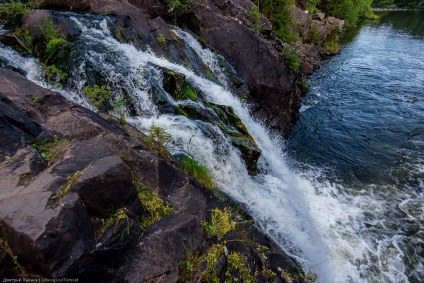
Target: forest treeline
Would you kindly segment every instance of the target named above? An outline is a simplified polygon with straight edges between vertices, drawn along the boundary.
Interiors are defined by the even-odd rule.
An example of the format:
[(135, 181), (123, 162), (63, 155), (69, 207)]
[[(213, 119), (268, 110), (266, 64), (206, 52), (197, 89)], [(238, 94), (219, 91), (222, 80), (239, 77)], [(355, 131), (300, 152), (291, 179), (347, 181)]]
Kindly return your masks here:
[(296, 5), (312, 13), (324, 12), (327, 15), (336, 17), (345, 20), (345, 27), (348, 28), (356, 25), (361, 19), (372, 18), (373, 14), (371, 8), (370, 9), (372, 0), (256, 0), (252, 1), (259, 7), (259, 12), (270, 20), (273, 25), (273, 33), (285, 42), (290, 42), (296, 39), (290, 32), (290, 23), (291, 25), (290, 13), (287, 8), (290, 5)]
[(375, 0), (371, 3), (373, 7), (394, 8), (415, 8), (424, 9), (424, 0)]

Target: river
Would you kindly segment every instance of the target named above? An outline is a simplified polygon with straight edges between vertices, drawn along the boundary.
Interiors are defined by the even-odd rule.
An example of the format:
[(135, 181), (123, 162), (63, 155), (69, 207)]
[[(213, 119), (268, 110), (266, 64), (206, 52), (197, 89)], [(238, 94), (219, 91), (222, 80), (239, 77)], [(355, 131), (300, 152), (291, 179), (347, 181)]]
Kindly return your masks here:
[(333, 210), (325, 207), (321, 216), (328, 219), (323, 231), (339, 245), (337, 255), (343, 254), (340, 260), (352, 263), (352, 273), (346, 272), (346, 278), (336, 278), (337, 282), (424, 282), (424, 213), (424, 200), (423, 196), (424, 182), (424, 11), (385, 11), (378, 13), (380, 20), (362, 25), (348, 35), (340, 54), (328, 61), (308, 79), (310, 88), (303, 101), (300, 120), (289, 137), (287, 144), (288, 153), (299, 171), (310, 170), (317, 173), (316, 182), (330, 184), (334, 187), (333, 197), (343, 205), (345, 221), (340, 221), (340, 214), (332, 214)]
[[(255, 220), (256, 224), (282, 248), (300, 262), (305, 269), (318, 275), (318, 282), (419, 282), (424, 280), (423, 259), (423, 245), (424, 103), (423, 85), (424, 71), (422, 27), (408, 30), (412, 17), (421, 17), (415, 24), (422, 24), (422, 14), (406, 13), (402, 24), (395, 24), (398, 13), (382, 15), (380, 23), (371, 23), (358, 28), (340, 54), (328, 61), (308, 80), (311, 87), (303, 102), (300, 120), (287, 141), (253, 119), (248, 108), (227, 86), (225, 73), (218, 64), (218, 56), (213, 51), (204, 49), (190, 33), (174, 28), (174, 34), (184, 41), (187, 51), (198, 56), (220, 82), (216, 82), (187, 66), (183, 66), (156, 55), (150, 51), (140, 51), (131, 45), (118, 42), (111, 34), (114, 19), (84, 14), (56, 13), (71, 20), (82, 32), (75, 44), (75, 64), (65, 85), (52, 85), (44, 81), (41, 68), (34, 58), (22, 56), (0, 43), (0, 66), (19, 70), (36, 83), (59, 92), (74, 102), (93, 109), (81, 91), (89, 82), (88, 74), (96, 72), (111, 93), (112, 103), (118, 101), (124, 91), (133, 103), (132, 109), (120, 109), (128, 122), (146, 133), (152, 124), (164, 128), (173, 138), (167, 149), (172, 153), (185, 152), (208, 168), (217, 187), (241, 204)], [(207, 109), (207, 103), (188, 100), (176, 101), (162, 89), (163, 72), (165, 68), (181, 74), (200, 92), (208, 102), (231, 106), (244, 124), (262, 152), (259, 162), (260, 172), (257, 176), (250, 176), (238, 149), (234, 147), (226, 134), (214, 124), (170, 113), (162, 113), (151, 95), (159, 89), (173, 105), (187, 105)]]

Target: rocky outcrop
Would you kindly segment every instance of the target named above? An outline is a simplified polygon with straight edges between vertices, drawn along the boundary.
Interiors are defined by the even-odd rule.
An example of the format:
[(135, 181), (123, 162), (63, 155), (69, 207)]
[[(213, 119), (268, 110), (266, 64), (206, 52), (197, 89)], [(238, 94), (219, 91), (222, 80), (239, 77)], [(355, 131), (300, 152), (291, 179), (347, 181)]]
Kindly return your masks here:
[[(0, 69), (0, 101), (4, 107), (0, 108), (0, 136), (9, 136), (0, 145), (0, 276), (8, 278), (26, 277), (37, 278), (78, 278), (80, 282), (149, 282), (161, 280), (165, 282), (209, 282), (202, 276), (219, 276), (223, 280), (229, 276), (240, 280), (256, 276), (261, 283), (272, 275), (278, 283), (282, 279), (282, 270), (292, 270), (293, 274), (301, 272), (297, 264), (286, 256), (250, 224), (232, 212), (205, 187), (189, 176), (178, 170), (178, 161), (159, 156), (149, 150), (150, 146), (143, 135), (128, 125), (121, 125), (114, 119), (101, 116), (68, 101), (58, 94), (44, 89), (11, 70)], [(228, 221), (228, 229), (217, 235), (210, 227), (217, 216)]]
[[(253, 105), (252, 110), (259, 119), (265, 121), (272, 128), (287, 134), (291, 125), (298, 119), (298, 110), (300, 106), (300, 96), (303, 90), (300, 76), (290, 72), (280, 54), (282, 46), (278, 39), (271, 36), (271, 24), (265, 17), (261, 17), (261, 33), (257, 32), (255, 27), (246, 15), (253, 10), (253, 3), (248, 0), (238, 0), (230, 2), (214, 0), (197, 0), (191, 2), (189, 12), (176, 16), (169, 16), (168, 11), (168, 1), (143, 1), (133, 0), (129, 1), (107, 0), (91, 1), (88, 8), (87, 1), (56, 1), (48, 0), (42, 2), (42, 7), (49, 8), (57, 8), (71, 10), (75, 7), (79, 10), (90, 10), (91, 12), (116, 16), (120, 25), (115, 32), (117, 38), (126, 42), (130, 42), (144, 51), (148, 46), (154, 50), (156, 54), (165, 56), (181, 64), (193, 63), (189, 60), (190, 54), (186, 54), (182, 49), (181, 43), (172, 34), (166, 23), (177, 23), (188, 28), (203, 39), (204, 43), (213, 48), (223, 55), (228, 62), (233, 65), (239, 79), (246, 84), (250, 94), (246, 97)], [(190, 66), (197, 70), (208, 70), (206, 66), (196, 67)], [(167, 48), (162, 44), (165, 40)], [(239, 89), (241, 83), (236, 83)]]

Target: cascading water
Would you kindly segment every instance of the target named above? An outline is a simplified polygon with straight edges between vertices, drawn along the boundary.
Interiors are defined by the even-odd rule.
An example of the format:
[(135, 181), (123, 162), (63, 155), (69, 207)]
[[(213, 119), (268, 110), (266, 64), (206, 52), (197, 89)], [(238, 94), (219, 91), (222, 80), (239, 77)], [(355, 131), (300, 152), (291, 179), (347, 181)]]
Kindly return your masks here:
[[(70, 76), (69, 82), (64, 88), (52, 88), (74, 102), (92, 108), (82, 94), (82, 90), (88, 79), (86, 74), (93, 69), (100, 73), (112, 94), (112, 104), (116, 103), (124, 92), (130, 98), (134, 109), (121, 108), (128, 122), (145, 132), (152, 125), (160, 126), (172, 135), (172, 142), (169, 146), (170, 153), (186, 152), (209, 169), (216, 185), (224, 192), (245, 206), (261, 228), (267, 233), (288, 253), (296, 258), (308, 270), (317, 274), (319, 282), (396, 282), (407, 279), (403, 272), (404, 264), (399, 257), (388, 254), (378, 258), (374, 257), (376, 247), (370, 244), (360, 234), (366, 214), (383, 209), (384, 202), (379, 200), (362, 203), (361, 194), (345, 194), (338, 185), (324, 179), (317, 168), (292, 169), (288, 164), (283, 140), (274, 135), (252, 118), (246, 106), (227, 88), (227, 78), (220, 68), (216, 54), (202, 47), (193, 36), (178, 29), (173, 30), (191, 51), (196, 53), (209, 68), (220, 84), (197, 74), (189, 68), (158, 57), (152, 52), (143, 52), (128, 44), (119, 43), (111, 34), (109, 28), (110, 19), (70, 14), (82, 32), (76, 45), (82, 55)], [(257, 176), (250, 176), (238, 149), (234, 147), (226, 134), (216, 125), (178, 115), (161, 113), (152, 98), (152, 86), (160, 88), (172, 105), (191, 104), (200, 108), (207, 107), (198, 101), (184, 100), (176, 101), (162, 89), (163, 68), (181, 74), (212, 103), (231, 106), (244, 124), (262, 152), (258, 165), (261, 169)], [(53, 87), (42, 80), (41, 69), (33, 59), (23, 57), (7, 47), (0, 45), (0, 62), (3, 66), (16, 68), (25, 72), (28, 78), (46, 87)]]

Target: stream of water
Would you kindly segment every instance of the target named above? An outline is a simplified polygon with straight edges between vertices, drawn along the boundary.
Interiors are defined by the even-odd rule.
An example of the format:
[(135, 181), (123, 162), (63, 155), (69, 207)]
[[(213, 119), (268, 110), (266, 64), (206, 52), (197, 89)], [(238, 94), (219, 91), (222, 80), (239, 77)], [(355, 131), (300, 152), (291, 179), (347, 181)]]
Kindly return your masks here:
[[(41, 69), (33, 58), (23, 57), (6, 46), (0, 45), (0, 65), (24, 71), (27, 77), (39, 84), (60, 92), (69, 99), (84, 106), (92, 108), (81, 92), (87, 81), (87, 72), (94, 69), (100, 72), (112, 94), (112, 101), (117, 101), (122, 92), (129, 93), (136, 108), (130, 117), (130, 109), (122, 109), (128, 122), (145, 132), (153, 124), (163, 128), (172, 135), (172, 143), (168, 146), (171, 153), (186, 152), (209, 169), (216, 184), (220, 189), (246, 207), (260, 228), (272, 237), (285, 251), (293, 256), (308, 270), (317, 274), (319, 282), (416, 282), (424, 279), (423, 260), (423, 200), (424, 148), (423, 41), (422, 37), (398, 32), (388, 24), (366, 25), (350, 44), (346, 45), (341, 55), (335, 57), (310, 79), (311, 88), (302, 107), (302, 117), (288, 141), (284, 141), (252, 118), (247, 107), (227, 87), (225, 74), (220, 68), (216, 54), (202, 47), (192, 35), (179, 29), (173, 31), (210, 69), (220, 84), (198, 74), (189, 68), (156, 56), (153, 52), (143, 52), (128, 44), (119, 43), (110, 33), (111, 19), (86, 15), (68, 14), (82, 32), (76, 45), (81, 55), (66, 87), (51, 86), (42, 79)], [(261, 173), (254, 177), (249, 175), (238, 150), (217, 126), (180, 115), (161, 114), (152, 98), (152, 85), (161, 86), (164, 68), (181, 74), (211, 102), (231, 106), (247, 128), (263, 153), (259, 161)], [(384, 68), (370, 50), (385, 47), (396, 34), (400, 34), (404, 43), (399, 42), (396, 46), (408, 46), (409, 55), (389, 47), (388, 65)], [(389, 74), (382, 72), (394, 65), (398, 66), (408, 58), (415, 62), (413, 70), (405, 63), (403, 68)], [(175, 105), (188, 103), (200, 108), (205, 107), (202, 103), (187, 100), (175, 102), (170, 95), (169, 100)], [(353, 69), (362, 76), (356, 77), (347, 71)], [(370, 91), (387, 88), (383, 93)], [(396, 79), (396, 72), (404, 75)], [(352, 90), (363, 89), (358, 93)]]

